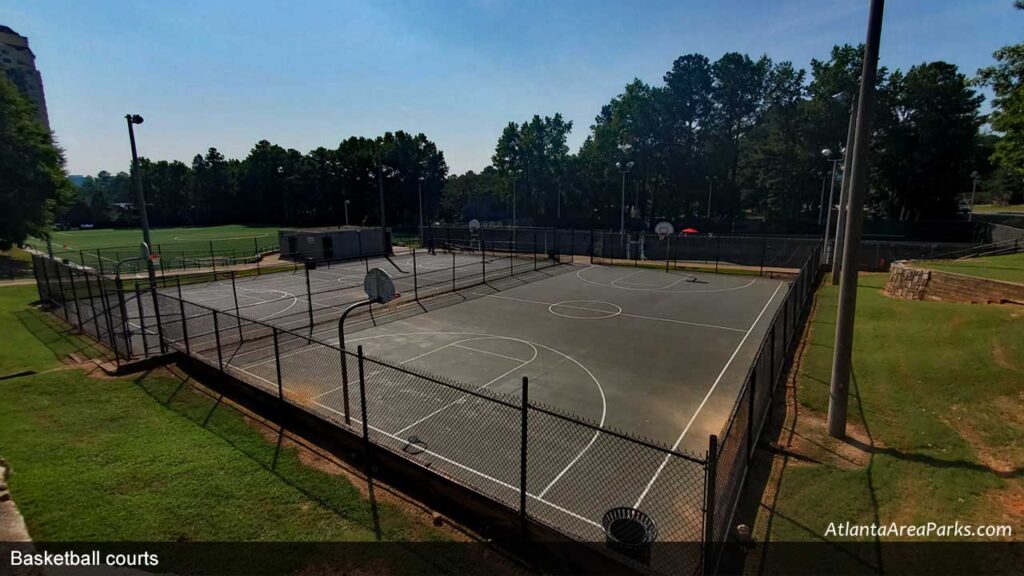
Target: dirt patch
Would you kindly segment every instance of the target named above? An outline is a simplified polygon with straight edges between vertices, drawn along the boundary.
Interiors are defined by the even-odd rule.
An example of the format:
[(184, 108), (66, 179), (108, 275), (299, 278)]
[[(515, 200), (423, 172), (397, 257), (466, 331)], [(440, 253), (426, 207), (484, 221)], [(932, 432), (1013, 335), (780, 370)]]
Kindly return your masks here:
[(1006, 349), (1001, 342), (995, 340), (992, 344), (992, 353), (993, 361), (1000, 367), (1008, 370), (1017, 371), (1019, 368), (1010, 357), (1010, 356)]
[(804, 408), (798, 413), (795, 429), (791, 430), (792, 436), (786, 448), (787, 452), (795, 458), (791, 465), (800, 466), (826, 464), (842, 469), (856, 469), (866, 467), (870, 462), (873, 443), (861, 424), (853, 422), (847, 422), (847, 439), (835, 439), (828, 434), (827, 417), (823, 414), (812, 412)]
[(1006, 524), (1012, 526), (1015, 536), (1024, 533), (1024, 483), (1018, 481), (1010, 483), (1007, 488), (985, 492), (984, 498), (998, 511), (999, 516), (982, 518), (981, 521), (987, 524)]
[[(969, 444), (974, 451), (979, 462), (990, 469), (999, 476), (1006, 477), (1012, 477), (1017, 471), (1018, 464), (1021, 460), (1021, 449), (1006, 449), (1009, 447), (993, 447), (986, 442), (981, 432), (976, 429), (970, 417), (960, 405), (953, 405), (951, 409), (951, 415), (943, 417), (940, 420), (959, 434), (963, 440)], [(1002, 411), (1001, 406), (991, 407)]]

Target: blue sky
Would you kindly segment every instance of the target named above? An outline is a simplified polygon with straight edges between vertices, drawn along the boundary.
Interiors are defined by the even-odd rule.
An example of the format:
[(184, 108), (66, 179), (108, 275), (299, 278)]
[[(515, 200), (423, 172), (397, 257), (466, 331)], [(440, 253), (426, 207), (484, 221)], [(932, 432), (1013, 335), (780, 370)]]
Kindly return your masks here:
[[(102, 1), (0, 0), (0, 22), (29, 37), (43, 76), (52, 127), (66, 151), (70, 173), (124, 170), (130, 161), (123, 117), (129, 111), (147, 118), (139, 133), (140, 153), (152, 158), (185, 160), (213, 145), (230, 157), (243, 157), (259, 138), (304, 151), (320, 146), (332, 147), (350, 135), (373, 136), (388, 130), (423, 131), (441, 147), (454, 173), (486, 166), (500, 130), (507, 122), (560, 112), (575, 123), (569, 146), (575, 151), (600, 108), (635, 76), (656, 84), (677, 56), (696, 51), (715, 59), (728, 50), (762, 54), (807, 68), (812, 57), (825, 58), (832, 44), (864, 41), (868, 0), (578, 1), (489, 0), (373, 1), (192, 1), (112, 0)], [(927, 60), (947, 60), (969, 74), (992, 62), (991, 53), (998, 47), (1023, 40), (1024, 12), (1012, 10), (1012, 0), (888, 0), (881, 49), (882, 65), (904, 69)]]

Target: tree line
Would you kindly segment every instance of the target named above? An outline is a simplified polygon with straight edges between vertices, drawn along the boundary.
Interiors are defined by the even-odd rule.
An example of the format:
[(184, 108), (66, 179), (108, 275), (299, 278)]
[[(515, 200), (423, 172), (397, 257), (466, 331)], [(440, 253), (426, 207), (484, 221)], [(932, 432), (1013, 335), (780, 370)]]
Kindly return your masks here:
[[(341, 142), (337, 148), (320, 147), (305, 154), (260, 140), (243, 160), (228, 159), (214, 147), (194, 157), (192, 162), (139, 160), (149, 219), (152, 226), (211, 225), (234, 223), (261, 223), (303, 226), (344, 224), (347, 208), (350, 224), (380, 224), (379, 189), (384, 188), (386, 219), (391, 223), (412, 222), (418, 215), (418, 198), (422, 191), (425, 213), (435, 213), (449, 171), (442, 152), (424, 135), (399, 131), (374, 138), (352, 137)], [(102, 171), (95, 177), (87, 177), (78, 186), (76, 200), (63, 215), (67, 224), (75, 225), (86, 222), (96, 225), (137, 225), (130, 173), (110, 174)]]
[[(579, 152), (570, 155), (565, 144), (572, 125), (556, 115), (508, 125), (498, 139), (490, 167), (450, 178), (441, 206), (451, 218), (509, 219), (513, 184), (519, 222), (550, 224), (560, 219), (617, 229), (624, 210), (628, 228), (683, 218), (736, 218), (751, 214), (777, 219), (817, 221), (826, 202), (834, 166), (839, 180), (852, 103), (858, 94), (863, 48), (846, 45), (834, 47), (828, 59), (810, 61), (810, 73), (789, 63), (731, 52), (714, 61), (698, 53), (677, 58), (657, 86), (635, 79), (599, 111)], [(970, 190), (975, 172), (982, 180), (1014, 168), (1013, 162), (991, 163), (1008, 137), (982, 133), (981, 97), (975, 85), (996, 73), (982, 71), (981, 80), (969, 78), (950, 63), (930, 61), (903, 71), (881, 69), (873, 128), (868, 210), (872, 216), (900, 220), (955, 217), (965, 192)]]
[[(305, 154), (261, 140), (244, 159), (228, 159), (214, 147), (189, 162), (141, 159), (140, 167), (153, 226), (259, 223), (308, 226), (344, 224), (347, 210), (350, 224), (379, 225), (381, 190), (388, 225), (416, 225), (421, 194), (425, 218), (449, 221), (516, 219), (519, 224), (590, 226), (615, 229), (623, 215), (631, 229), (659, 221), (699, 218), (730, 219), (753, 216), (815, 223), (822, 215), (834, 168), (841, 168), (851, 105), (858, 91), (862, 47), (835, 45), (826, 59), (812, 59), (808, 70), (764, 57), (729, 52), (714, 61), (699, 53), (680, 56), (655, 86), (636, 78), (599, 110), (580, 149), (571, 152), (566, 141), (574, 125), (558, 114), (509, 123), (498, 137), (489, 167), (451, 176), (442, 151), (427, 136), (399, 131), (372, 138), (350, 137), (334, 148), (320, 147)], [(977, 180), (979, 202), (1024, 203), (1024, 43), (998, 49), (994, 63), (970, 77), (947, 62), (924, 62), (905, 71), (880, 69), (872, 132), (867, 210), (873, 217), (903, 220), (954, 218)], [(0, 171), (5, 176), (0, 191), (6, 210), (0, 219), (0, 248), (43, 234), (54, 224), (137, 225), (130, 173), (101, 173), (71, 186), (66, 179), (63, 152), (35, 119), (33, 106), (7, 78), (0, 78)], [(994, 92), (991, 114), (980, 114), (982, 85)]]

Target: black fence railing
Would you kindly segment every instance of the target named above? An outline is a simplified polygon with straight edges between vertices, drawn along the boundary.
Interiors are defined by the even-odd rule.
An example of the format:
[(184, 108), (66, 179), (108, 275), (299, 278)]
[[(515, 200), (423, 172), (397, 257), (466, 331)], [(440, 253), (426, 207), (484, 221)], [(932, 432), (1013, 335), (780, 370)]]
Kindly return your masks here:
[[(109, 346), (119, 361), (174, 350), (322, 419), (345, 433), (359, 435), (368, 443), (415, 462), (443, 478), (459, 484), (520, 515), (524, 523), (537, 522), (580, 542), (598, 545), (609, 539), (602, 517), (609, 511), (637, 507), (657, 526), (657, 541), (692, 544), (625, 550), (627, 558), (658, 574), (713, 572), (729, 536), (733, 515), (743, 494), (749, 462), (804, 321), (818, 277), (819, 251), (815, 246), (806, 253), (766, 331), (723, 431), (709, 438), (707, 454), (697, 455), (633, 436), (528, 400), (529, 382), (524, 378), (518, 394), (501, 394), (449, 380), (333, 344), (334, 329), (319, 334), (313, 330), (316, 318), (295, 328), (251, 317), (241, 305), (213, 306), (189, 297), (188, 288), (233, 284), (237, 302), (238, 285), (252, 278), (234, 271), (159, 278), (156, 284), (108, 278), (84, 267), (37, 255), (33, 258), (40, 301), (61, 318)], [(567, 256), (587, 249), (595, 260), (619, 265), (630, 261), (605, 255), (609, 237), (588, 231), (557, 231), (536, 229), (485, 234), (473, 248), (474, 235), (455, 236), (440, 256), (424, 248), (396, 252), (396, 269), (409, 258), (416, 308), (446, 292), (530, 273), (570, 260)], [(667, 244), (663, 255), (655, 242), (638, 247), (665, 260), (686, 253)], [(454, 257), (451, 268), (420, 270), (421, 257), (434, 262)], [(311, 269), (295, 265), (268, 274), (308, 275)], [(336, 265), (366, 268), (369, 260)], [(644, 486), (639, 499), (626, 487)], [(469, 241), (461, 253), (455, 240)], [(369, 321), (383, 321), (379, 310)]]

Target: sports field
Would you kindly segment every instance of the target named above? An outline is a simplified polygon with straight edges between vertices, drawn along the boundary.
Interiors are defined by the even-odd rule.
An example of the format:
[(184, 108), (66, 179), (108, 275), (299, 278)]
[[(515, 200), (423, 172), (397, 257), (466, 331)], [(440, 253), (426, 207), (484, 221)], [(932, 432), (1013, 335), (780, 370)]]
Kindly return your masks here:
[[(268, 226), (224, 225), (225, 226), (198, 227), (155, 228), (151, 230), (151, 239), (154, 244), (173, 246), (177, 249), (192, 245), (196, 248), (207, 248), (211, 240), (218, 249), (251, 249), (255, 240), (261, 245), (277, 242), (278, 227)], [(57, 231), (53, 233), (54, 250), (74, 251), (83, 250), (89, 251), (136, 247), (143, 238), (141, 228), (123, 228), (121, 229), (100, 229)], [(45, 246), (45, 240), (34, 238), (29, 241), (40, 247)]]

